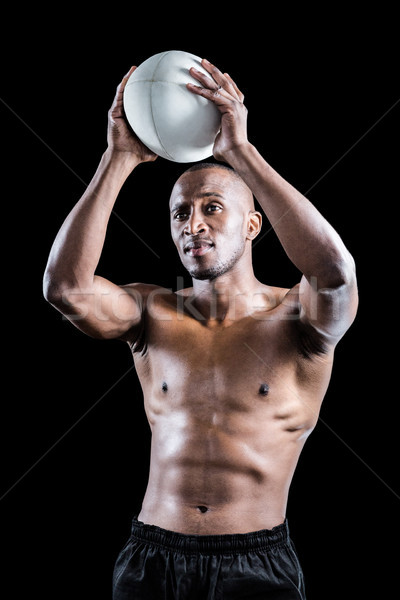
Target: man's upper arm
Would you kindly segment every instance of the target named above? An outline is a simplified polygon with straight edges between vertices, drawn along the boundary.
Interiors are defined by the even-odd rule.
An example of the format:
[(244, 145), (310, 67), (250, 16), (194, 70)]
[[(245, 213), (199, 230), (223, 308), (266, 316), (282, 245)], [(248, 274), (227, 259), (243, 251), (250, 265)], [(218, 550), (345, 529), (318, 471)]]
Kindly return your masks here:
[(103, 339), (112, 339), (124, 337), (130, 332), (133, 339), (137, 328), (139, 332), (143, 311), (143, 298), (146, 293), (147, 286), (143, 284), (132, 284), (124, 286), (119, 286), (99, 276), (95, 276), (92, 284), (88, 290), (74, 289), (65, 291), (56, 307), (77, 328), (91, 337)]
[(316, 279), (303, 276), (299, 285), (300, 322), (303, 326), (303, 331), (319, 346), (326, 349), (334, 347), (351, 325), (355, 318), (358, 305), (358, 295), (355, 271), (353, 266), (343, 280), (333, 287), (319, 287)]

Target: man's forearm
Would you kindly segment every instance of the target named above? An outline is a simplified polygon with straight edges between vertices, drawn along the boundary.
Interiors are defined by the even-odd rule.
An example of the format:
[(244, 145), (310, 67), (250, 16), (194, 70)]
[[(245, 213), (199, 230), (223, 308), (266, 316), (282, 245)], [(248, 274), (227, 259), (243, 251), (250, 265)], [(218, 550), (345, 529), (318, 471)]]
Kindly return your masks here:
[(138, 163), (129, 153), (113, 153), (108, 150), (103, 154), (98, 168), (86, 191), (67, 217), (56, 238), (51, 250), (44, 278), (44, 286), (45, 296), (49, 299), (61, 294), (65, 289), (88, 289), (92, 283), (95, 271), (101, 255), (109, 219), (114, 205), (123, 184), (130, 173)]
[(352, 265), (352, 259), (338, 234), (313, 205), (266, 162), (253, 145), (247, 144), (234, 151), (227, 157), (230, 165), (238, 172), (249, 187), (260, 204), (289, 258), (308, 279), (315, 276), (318, 287), (335, 287), (345, 282), (348, 267)]

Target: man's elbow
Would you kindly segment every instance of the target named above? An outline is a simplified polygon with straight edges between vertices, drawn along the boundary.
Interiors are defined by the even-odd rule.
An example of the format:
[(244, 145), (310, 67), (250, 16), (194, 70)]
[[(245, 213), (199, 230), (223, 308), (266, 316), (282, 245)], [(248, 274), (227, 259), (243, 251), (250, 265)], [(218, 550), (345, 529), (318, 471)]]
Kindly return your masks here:
[(356, 275), (356, 265), (354, 259), (349, 252), (343, 259), (339, 261), (337, 266), (336, 281), (336, 285), (331, 287), (353, 287), (356, 283), (357, 278)]
[(333, 290), (340, 288), (353, 288), (357, 286), (356, 267), (354, 259), (350, 253), (347, 253), (339, 257), (332, 261), (326, 268), (322, 276), (315, 282), (317, 289), (326, 288)]
[(321, 309), (322, 306), (330, 313), (333, 329), (346, 330), (354, 320), (357, 312), (359, 299), (356, 272), (356, 266), (353, 257), (349, 254), (346, 259), (337, 264), (337, 268), (331, 274), (328, 285), (324, 286), (317, 286), (316, 290), (318, 299), (318, 304)]
[(43, 287), (42, 285), (44, 299), (55, 307), (60, 309), (64, 305), (65, 305), (67, 285), (46, 270), (43, 279)]
[(56, 298), (59, 293), (59, 288), (50, 274), (47, 271), (44, 273), (42, 285), (43, 295), (46, 301), (52, 304)]

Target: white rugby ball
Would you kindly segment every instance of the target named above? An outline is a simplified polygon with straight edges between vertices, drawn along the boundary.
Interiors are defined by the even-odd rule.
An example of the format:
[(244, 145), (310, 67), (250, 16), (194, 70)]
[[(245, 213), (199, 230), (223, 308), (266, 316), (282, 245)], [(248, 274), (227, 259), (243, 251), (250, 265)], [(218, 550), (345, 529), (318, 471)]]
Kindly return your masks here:
[(212, 155), (212, 150), (215, 138), (220, 128), (221, 116), (216, 106), (210, 101), (189, 91), (185, 85), (190, 82), (200, 85), (198, 81), (190, 75), (189, 70), (192, 66), (210, 76), (201, 65), (201, 58), (187, 52), (172, 50), (154, 55), (143, 62), (129, 77), (124, 92), (124, 110), (128, 122), (140, 140), (152, 151), (163, 158), (180, 163), (200, 161)]

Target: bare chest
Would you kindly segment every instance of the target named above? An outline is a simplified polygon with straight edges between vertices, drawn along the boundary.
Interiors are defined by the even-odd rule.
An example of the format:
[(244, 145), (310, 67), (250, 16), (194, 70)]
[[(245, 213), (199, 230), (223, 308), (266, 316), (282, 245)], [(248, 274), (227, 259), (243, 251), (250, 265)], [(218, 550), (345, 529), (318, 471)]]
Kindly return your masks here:
[(200, 398), (202, 406), (208, 398), (215, 406), (219, 402), (228, 410), (245, 410), (261, 400), (277, 399), (295, 386), (298, 352), (288, 323), (273, 320), (260, 322), (249, 316), (229, 324), (206, 324), (182, 315), (178, 318), (152, 321), (147, 326), (145, 351), (135, 357), (137, 371), (146, 396), (166, 398), (168, 393), (169, 401), (178, 403)]

